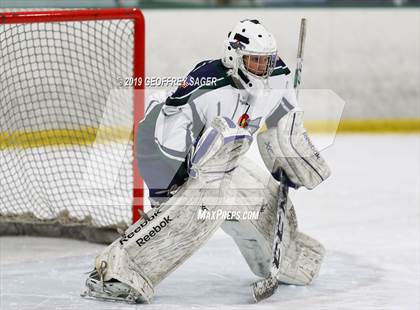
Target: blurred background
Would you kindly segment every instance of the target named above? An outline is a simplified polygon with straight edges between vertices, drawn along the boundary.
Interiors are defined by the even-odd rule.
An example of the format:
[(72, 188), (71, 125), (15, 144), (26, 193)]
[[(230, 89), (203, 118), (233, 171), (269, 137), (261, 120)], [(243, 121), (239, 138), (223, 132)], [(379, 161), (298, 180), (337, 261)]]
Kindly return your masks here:
[[(308, 24), (302, 88), (317, 91), (309, 91), (307, 96), (302, 96), (301, 101), (307, 110), (307, 118), (315, 120), (340, 118), (340, 132), (360, 131), (375, 132), (420, 132), (420, 72), (420, 0), (414, 0), (255, 0), (166, 0), (101, 0), (60, 1), (54, 0), (0, 0), (0, 8), (38, 8), (59, 7), (66, 8), (89, 7), (141, 7), (146, 20), (146, 77), (184, 77), (200, 60), (221, 58), (223, 41), (230, 30), (238, 21), (247, 18), (258, 18), (276, 37), (280, 55), (289, 67), (294, 70), (300, 19), (306, 17)], [(337, 108), (327, 116), (331, 104)]]

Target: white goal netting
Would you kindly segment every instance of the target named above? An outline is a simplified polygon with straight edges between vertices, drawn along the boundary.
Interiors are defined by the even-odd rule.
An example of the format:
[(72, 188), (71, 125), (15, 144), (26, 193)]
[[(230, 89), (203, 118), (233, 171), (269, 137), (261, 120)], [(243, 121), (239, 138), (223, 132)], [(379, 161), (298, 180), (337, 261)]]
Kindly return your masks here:
[(38, 222), (53, 221), (70, 224), (81, 223), (95, 227), (126, 226), (131, 223), (133, 198), (132, 144), (133, 108), (133, 90), (120, 88), (120, 80), (133, 75), (134, 53), (134, 29), (132, 20), (107, 20), (10, 24), (0, 24), (0, 220), (5, 221)]

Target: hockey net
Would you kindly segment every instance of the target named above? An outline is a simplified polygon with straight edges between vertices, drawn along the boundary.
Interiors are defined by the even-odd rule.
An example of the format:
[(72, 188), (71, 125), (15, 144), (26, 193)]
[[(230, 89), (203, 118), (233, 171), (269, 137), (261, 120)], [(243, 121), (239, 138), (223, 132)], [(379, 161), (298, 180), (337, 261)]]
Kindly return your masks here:
[(134, 158), (133, 132), (143, 113), (143, 90), (140, 84), (130, 88), (120, 86), (121, 82), (130, 77), (144, 77), (144, 18), (138, 9), (100, 9), (96, 10), (78, 10), (0, 13), (0, 234), (37, 234), (53, 236), (62, 236), (108, 242), (114, 239), (118, 228), (123, 229), (139, 218), (138, 210), (142, 205), (142, 188)]

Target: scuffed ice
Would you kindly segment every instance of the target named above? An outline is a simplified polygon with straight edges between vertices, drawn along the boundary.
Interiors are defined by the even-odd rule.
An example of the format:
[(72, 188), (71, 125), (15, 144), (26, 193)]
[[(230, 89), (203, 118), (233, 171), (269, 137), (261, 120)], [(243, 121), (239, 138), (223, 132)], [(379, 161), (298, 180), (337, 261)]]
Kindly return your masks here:
[(90, 309), (244, 309), (335, 309), (390, 309), (419, 309), (419, 174), (419, 136), (338, 136), (334, 145), (323, 154), (332, 167), (333, 175), (326, 183), (312, 191), (301, 190), (291, 193), (296, 208), (300, 229), (321, 241), (328, 251), (318, 279), (309, 287), (281, 286), (272, 297), (258, 304), (253, 303), (249, 285), (257, 279), (250, 271), (234, 243), (227, 235), (220, 231), (202, 249), (158, 286), (153, 304), (147, 305), (132, 305), (83, 299), (79, 296), (87, 273), (92, 267), (94, 257), (104, 246), (74, 240), (25, 237), (0, 237), (0, 309)]

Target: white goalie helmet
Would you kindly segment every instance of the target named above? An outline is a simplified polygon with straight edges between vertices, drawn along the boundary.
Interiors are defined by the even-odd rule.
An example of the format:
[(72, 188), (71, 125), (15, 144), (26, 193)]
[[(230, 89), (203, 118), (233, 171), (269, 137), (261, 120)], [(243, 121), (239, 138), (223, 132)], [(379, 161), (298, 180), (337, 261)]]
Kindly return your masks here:
[(261, 25), (258, 20), (251, 20), (247, 19), (238, 23), (231, 32), (229, 32), (227, 40), (224, 43), (224, 54), (222, 60), (225, 67), (232, 69), (232, 75), (251, 95), (257, 91), (268, 87), (268, 78), (271, 74), (275, 66), (277, 58), (277, 48), (274, 36)]

